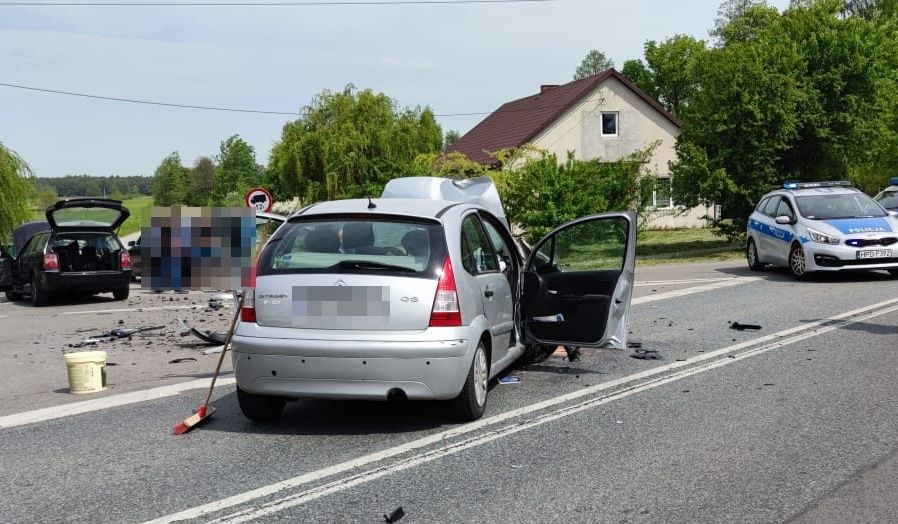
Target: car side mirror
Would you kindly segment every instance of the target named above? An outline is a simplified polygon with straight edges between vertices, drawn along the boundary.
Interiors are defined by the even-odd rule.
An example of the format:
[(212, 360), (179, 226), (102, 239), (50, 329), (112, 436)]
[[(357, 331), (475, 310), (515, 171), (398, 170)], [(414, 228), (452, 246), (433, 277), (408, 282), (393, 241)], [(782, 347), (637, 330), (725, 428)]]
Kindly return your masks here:
[(898, 211), (889, 210), (888, 212), (887, 210), (887, 214), (892, 217), (898, 217)]
[(784, 215), (780, 215), (775, 218), (775, 222), (778, 224), (785, 225), (789, 225), (794, 223), (794, 221), (791, 217)]

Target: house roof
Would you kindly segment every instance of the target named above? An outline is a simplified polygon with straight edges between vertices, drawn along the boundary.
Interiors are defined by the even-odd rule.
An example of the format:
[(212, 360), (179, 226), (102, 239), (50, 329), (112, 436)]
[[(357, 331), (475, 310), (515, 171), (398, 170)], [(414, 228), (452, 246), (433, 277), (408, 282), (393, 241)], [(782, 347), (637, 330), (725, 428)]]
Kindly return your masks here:
[(566, 111), (611, 77), (617, 79), (661, 114), (679, 128), (682, 124), (676, 117), (666, 110), (654, 99), (640, 89), (622, 74), (612, 68), (596, 75), (554, 87), (548, 87), (540, 93), (506, 103), (479, 123), (446, 150), (446, 152), (462, 152), (472, 160), (484, 165), (493, 165), (497, 163), (496, 159), (486, 153), (524, 145), (555, 121)]

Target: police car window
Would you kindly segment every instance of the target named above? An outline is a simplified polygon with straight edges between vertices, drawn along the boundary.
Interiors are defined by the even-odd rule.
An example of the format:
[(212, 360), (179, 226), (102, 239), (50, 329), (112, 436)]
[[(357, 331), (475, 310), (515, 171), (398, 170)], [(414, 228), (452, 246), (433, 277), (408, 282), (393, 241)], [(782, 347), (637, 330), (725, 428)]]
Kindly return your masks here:
[(831, 219), (881, 217), (886, 215), (882, 207), (871, 198), (861, 193), (847, 193), (843, 194), (809, 195), (796, 197), (796, 203), (802, 216), (812, 219), (824, 220)]
[(898, 191), (886, 191), (879, 195), (876, 200), (882, 206), (888, 209), (894, 209), (898, 208)]
[(763, 213), (768, 216), (773, 217), (775, 216), (775, 212), (781, 199), (782, 198), (776, 197), (771, 197), (768, 202), (764, 209)]
[(780, 202), (776, 212), (776, 216), (787, 216), (794, 219), (794, 214), (791, 207), (785, 199), (780, 199)]
[(761, 200), (757, 206), (756, 209), (757, 212), (762, 213), (766, 206), (769, 201), (769, 197)]

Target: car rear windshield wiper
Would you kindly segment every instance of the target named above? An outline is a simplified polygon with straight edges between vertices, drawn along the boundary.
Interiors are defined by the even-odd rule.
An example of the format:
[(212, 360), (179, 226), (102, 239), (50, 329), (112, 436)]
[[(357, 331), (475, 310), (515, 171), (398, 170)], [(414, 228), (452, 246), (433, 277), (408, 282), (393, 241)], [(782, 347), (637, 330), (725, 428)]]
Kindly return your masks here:
[(364, 260), (344, 260), (332, 266), (347, 269), (365, 269), (376, 270), (397, 271), (414, 273), (416, 270), (409, 267)]

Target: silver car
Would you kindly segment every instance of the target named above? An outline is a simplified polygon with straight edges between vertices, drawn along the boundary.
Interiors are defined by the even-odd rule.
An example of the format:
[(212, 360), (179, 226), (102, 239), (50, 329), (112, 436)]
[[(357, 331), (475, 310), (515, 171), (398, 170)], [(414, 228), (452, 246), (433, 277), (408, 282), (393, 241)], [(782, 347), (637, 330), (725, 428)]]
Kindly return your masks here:
[(526, 262), (512, 238), (494, 187), (488, 179), (459, 182), (439, 178), (419, 177), (392, 181), (382, 198), (321, 202), (295, 213), (271, 238), (259, 256), (255, 286), (246, 290), (244, 306), (234, 338), (233, 361), (241, 410), (250, 419), (260, 421), (279, 417), (287, 400), (302, 398), (360, 399), (447, 399), (461, 419), (474, 420), (485, 412), (489, 380), (511, 365), (532, 345), (626, 348), (627, 316), (632, 291), (636, 233), (635, 215), (627, 212), (594, 215), (563, 224), (537, 243)]
[(746, 253), (749, 269), (758, 271), (768, 264), (788, 267), (794, 277), (801, 278), (813, 271), (827, 271), (885, 269), (898, 276), (898, 220), (895, 212), (888, 211), (871, 198), (846, 182), (817, 182), (797, 183), (793, 182), (763, 197), (748, 220)]

